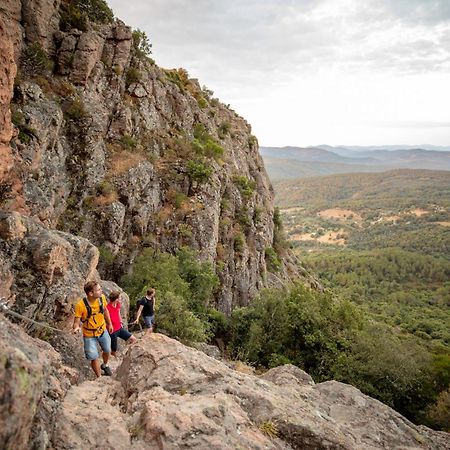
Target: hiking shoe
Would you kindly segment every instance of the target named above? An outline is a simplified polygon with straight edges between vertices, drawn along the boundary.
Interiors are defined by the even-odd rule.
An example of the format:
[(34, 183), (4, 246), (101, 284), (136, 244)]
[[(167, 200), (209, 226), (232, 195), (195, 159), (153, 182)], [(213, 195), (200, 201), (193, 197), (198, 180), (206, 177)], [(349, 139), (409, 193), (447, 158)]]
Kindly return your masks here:
[(112, 371), (111, 371), (110, 367), (104, 364), (101, 365), (101, 370), (103, 371), (103, 375), (107, 376), (111, 376), (112, 375)]

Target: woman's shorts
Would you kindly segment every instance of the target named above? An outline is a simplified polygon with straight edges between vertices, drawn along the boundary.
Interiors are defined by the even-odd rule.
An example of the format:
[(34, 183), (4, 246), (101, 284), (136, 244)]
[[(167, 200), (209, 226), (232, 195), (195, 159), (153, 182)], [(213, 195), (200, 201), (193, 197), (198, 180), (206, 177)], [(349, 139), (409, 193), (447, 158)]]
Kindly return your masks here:
[(154, 322), (154, 315), (150, 316), (143, 316), (144, 322), (144, 327), (147, 328), (151, 328), (153, 326)]
[(111, 334), (111, 348), (112, 352), (116, 352), (118, 348), (118, 340), (116, 339), (120, 338), (125, 341), (126, 341), (133, 335), (123, 327)]
[(95, 337), (87, 337), (83, 336), (84, 348), (85, 355), (86, 359), (90, 360), (94, 360), (98, 358), (99, 354), (97, 346), (97, 342), (101, 348), (104, 353), (111, 353), (111, 341), (109, 333), (105, 330), (102, 335)]

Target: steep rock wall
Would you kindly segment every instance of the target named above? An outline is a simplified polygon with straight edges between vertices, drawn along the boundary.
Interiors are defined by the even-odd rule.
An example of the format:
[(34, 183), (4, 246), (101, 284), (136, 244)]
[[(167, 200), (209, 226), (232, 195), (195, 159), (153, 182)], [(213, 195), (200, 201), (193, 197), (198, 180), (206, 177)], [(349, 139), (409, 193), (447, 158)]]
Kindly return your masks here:
[[(9, 11), (11, 43), (15, 49), (19, 68), (11, 107), (17, 132), (12, 142), (25, 210), (49, 228), (55, 228), (87, 238), (109, 256), (109, 262), (101, 258), (99, 269), (102, 277), (117, 278), (128, 270), (135, 257), (147, 246), (172, 253), (184, 244), (197, 250), (201, 259), (214, 263), (222, 284), (217, 299), (217, 307), (228, 314), (236, 305), (245, 305), (262, 287), (275, 284), (298, 274), (297, 269), (281, 246), (277, 249), (283, 263), (274, 269), (266, 260), (267, 256), (274, 257), (274, 220), (273, 191), (259, 155), (257, 142), (248, 123), (228, 107), (221, 104), (181, 69), (168, 71), (158, 67), (144, 55), (130, 29), (119, 21), (108, 24), (88, 23), (77, 29), (61, 21), (67, 2), (22, 0), (21, 11)], [(3, 209), (17, 209), (17, 204), (10, 198), (3, 201)], [(11, 92), (12, 73), (5, 91)]]

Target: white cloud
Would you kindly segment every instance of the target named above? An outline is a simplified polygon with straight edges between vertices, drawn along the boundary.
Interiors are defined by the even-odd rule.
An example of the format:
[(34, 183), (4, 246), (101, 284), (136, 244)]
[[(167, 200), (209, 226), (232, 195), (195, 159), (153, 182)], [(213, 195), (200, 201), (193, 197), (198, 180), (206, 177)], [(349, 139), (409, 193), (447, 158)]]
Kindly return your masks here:
[(185, 67), (189, 73), (211, 88), (224, 103), (228, 103), (251, 123), (262, 144), (274, 145), (328, 143), (380, 144), (413, 142), (409, 139), (422, 137), (420, 142), (450, 145), (450, 135), (445, 127), (416, 126), (413, 134), (410, 127), (378, 127), (375, 123), (387, 122), (448, 123), (450, 119), (448, 108), (450, 97), (448, 86), (450, 67), (450, 0), (266, 0), (230, 1), (208, 0), (134, 0), (131, 6), (119, 0), (109, 0), (110, 4), (117, 15), (134, 27), (144, 29), (152, 41), (156, 62), (165, 67)]

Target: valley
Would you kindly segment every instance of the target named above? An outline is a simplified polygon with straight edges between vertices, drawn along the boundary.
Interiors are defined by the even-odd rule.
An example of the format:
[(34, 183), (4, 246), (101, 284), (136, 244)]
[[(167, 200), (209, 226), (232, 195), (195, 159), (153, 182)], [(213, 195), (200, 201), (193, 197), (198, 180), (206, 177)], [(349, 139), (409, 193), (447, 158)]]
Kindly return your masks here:
[(286, 235), (295, 253), (311, 272), (316, 273), (324, 285), (343, 297), (361, 305), (368, 314), (381, 321), (413, 334), (435, 349), (450, 346), (450, 333), (447, 326), (450, 321), (450, 172), (402, 169), (375, 174), (344, 174), (275, 183), (276, 199), (283, 221)]

